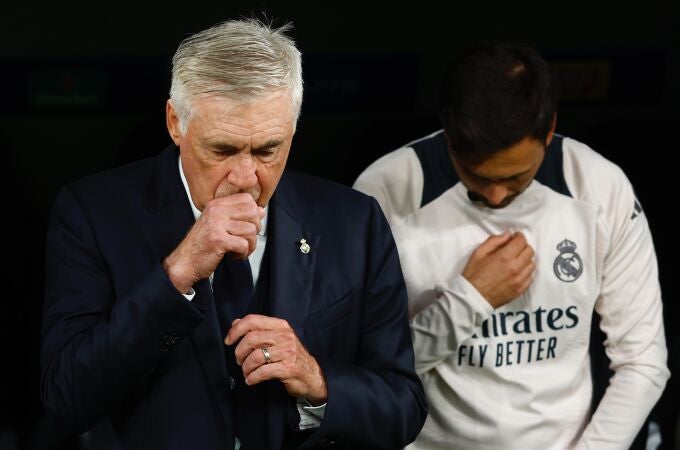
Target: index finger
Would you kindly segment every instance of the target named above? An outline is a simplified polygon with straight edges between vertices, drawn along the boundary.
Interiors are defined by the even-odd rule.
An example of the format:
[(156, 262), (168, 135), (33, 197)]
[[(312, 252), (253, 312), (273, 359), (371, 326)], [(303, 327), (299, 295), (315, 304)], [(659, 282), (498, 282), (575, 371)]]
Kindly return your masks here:
[(209, 202), (220, 208), (228, 208), (231, 212), (230, 217), (239, 220), (247, 220), (253, 218), (262, 219), (265, 215), (265, 211), (263, 207), (258, 205), (251, 194), (241, 192), (214, 198)]
[(231, 345), (236, 342), (251, 331), (262, 331), (275, 330), (289, 328), (288, 322), (282, 319), (262, 315), (250, 314), (243, 318), (234, 320), (234, 321), (226, 336), (224, 341), (226, 345)]
[(526, 239), (524, 235), (520, 232), (515, 232), (509, 240), (509, 241), (496, 250), (499, 252), (504, 252), (508, 253), (513, 257), (518, 255), (525, 249), (528, 244)]
[(511, 234), (506, 231), (499, 235), (492, 235), (487, 238), (476, 250), (477, 254), (482, 257), (488, 254), (493, 252), (507, 243), (511, 237)]

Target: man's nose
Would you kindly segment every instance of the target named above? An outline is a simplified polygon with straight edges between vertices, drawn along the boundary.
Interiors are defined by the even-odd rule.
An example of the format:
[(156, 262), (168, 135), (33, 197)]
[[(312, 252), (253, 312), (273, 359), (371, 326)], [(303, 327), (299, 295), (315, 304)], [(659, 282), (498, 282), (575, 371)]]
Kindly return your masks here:
[(232, 185), (242, 190), (247, 190), (257, 185), (258, 181), (256, 173), (257, 166), (250, 155), (245, 154), (243, 155), (236, 155), (226, 180)]
[(497, 184), (490, 184), (481, 191), (481, 193), (484, 197), (489, 205), (494, 206), (500, 206), (509, 194), (508, 189), (504, 186)]

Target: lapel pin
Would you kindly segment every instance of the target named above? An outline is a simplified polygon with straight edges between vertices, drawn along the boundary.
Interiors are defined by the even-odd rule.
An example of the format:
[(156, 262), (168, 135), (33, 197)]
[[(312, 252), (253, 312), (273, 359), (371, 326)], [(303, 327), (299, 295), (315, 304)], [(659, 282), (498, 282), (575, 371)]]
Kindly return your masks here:
[(304, 238), (299, 241), (300, 246), (299, 247), (300, 251), (304, 254), (308, 254), (310, 252), (311, 248), (309, 244), (307, 242)]

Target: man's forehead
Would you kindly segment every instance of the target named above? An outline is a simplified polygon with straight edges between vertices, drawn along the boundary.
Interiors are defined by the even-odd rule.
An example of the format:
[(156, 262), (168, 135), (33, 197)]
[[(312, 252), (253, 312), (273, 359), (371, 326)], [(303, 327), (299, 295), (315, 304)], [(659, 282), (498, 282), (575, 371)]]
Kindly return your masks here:
[(479, 164), (468, 164), (464, 161), (458, 161), (458, 164), (466, 171), (476, 176), (493, 181), (500, 181), (505, 179), (517, 177), (531, 171), (531, 169), (536, 161), (532, 160), (519, 164), (517, 163), (509, 164), (493, 160), (488, 160)]
[(266, 109), (276, 108), (290, 105), (292, 100), (287, 90), (272, 90), (256, 95), (250, 95), (242, 97), (225, 95), (221, 93), (206, 92), (192, 96), (192, 104), (194, 108), (205, 109), (220, 109), (229, 111), (234, 110), (244, 111), (254, 109), (261, 107), (267, 107)]
[(517, 144), (492, 154), (481, 157), (477, 157), (463, 156), (454, 154), (454, 160), (465, 170), (481, 177), (492, 179), (501, 179), (515, 177), (531, 170), (538, 160), (541, 160), (544, 154), (545, 147), (539, 140), (526, 138)]
[(200, 129), (209, 134), (213, 132), (217, 134), (225, 132), (235, 136), (266, 139), (266, 135), (281, 134), (287, 134), (294, 126), (294, 119), (288, 99), (284, 97), (277, 97), (270, 99), (263, 99), (248, 103), (238, 103), (230, 99), (218, 98), (204, 98), (196, 103), (190, 119), (194, 128)]

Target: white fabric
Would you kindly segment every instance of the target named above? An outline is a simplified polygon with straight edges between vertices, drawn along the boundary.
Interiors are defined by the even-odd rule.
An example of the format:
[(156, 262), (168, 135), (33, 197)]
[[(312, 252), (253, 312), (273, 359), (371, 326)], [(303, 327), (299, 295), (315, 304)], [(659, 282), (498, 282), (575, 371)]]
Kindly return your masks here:
[(325, 415), (325, 411), (327, 403), (317, 406), (313, 406), (305, 399), (298, 398), (296, 403), (298, 411), (300, 414), (300, 418), (299, 429), (302, 430), (316, 428), (320, 427), (322, 421)]
[[(655, 252), (644, 213), (634, 214), (635, 197), (630, 183), (619, 168), (579, 142), (563, 138), (564, 176), (573, 198), (558, 193), (534, 180), (527, 190), (505, 208), (494, 210), (469, 201), (465, 186), (460, 182), (421, 209), (423, 173), (413, 147), (404, 147), (374, 162), (356, 181), (355, 188), (376, 197), (393, 227), (408, 291), (417, 370), (422, 378), (430, 408), (424, 429), (409, 449), (627, 449), (660, 395), (668, 377), (660, 295)], [(519, 298), (495, 311), (460, 274), (473, 250), (489, 236), (507, 231), (522, 231), (537, 254), (533, 285)], [(590, 405), (592, 394), (590, 361), (588, 354), (592, 310), (601, 314), (601, 327), (606, 334), (605, 349), (615, 373), (605, 395), (591, 420)], [(579, 267), (583, 270), (575, 279), (566, 273)]]

